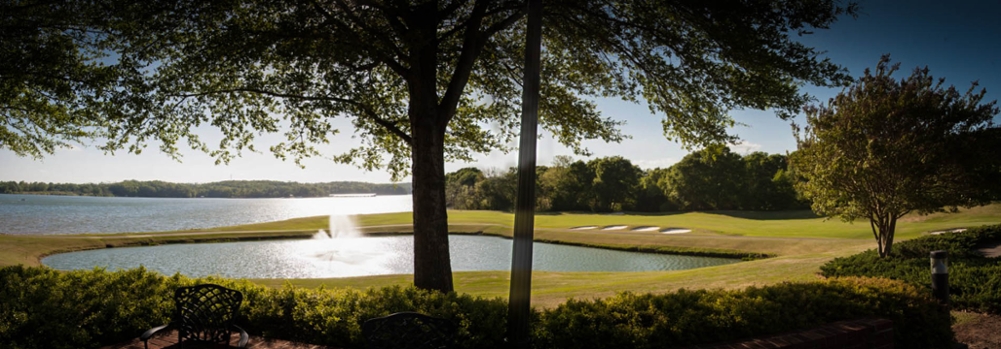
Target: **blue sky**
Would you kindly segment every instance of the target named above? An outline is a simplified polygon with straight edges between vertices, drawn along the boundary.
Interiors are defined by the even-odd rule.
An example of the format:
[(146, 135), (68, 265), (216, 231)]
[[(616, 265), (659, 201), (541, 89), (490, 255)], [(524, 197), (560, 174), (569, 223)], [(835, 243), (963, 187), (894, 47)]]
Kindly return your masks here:
[[(834, 24), (830, 30), (820, 30), (799, 40), (825, 51), (833, 61), (848, 68), (852, 76), (860, 76), (866, 67), (874, 67), (881, 55), (889, 52), (894, 62), (902, 63), (897, 78), (903, 77), (916, 67), (929, 66), (934, 77), (946, 77), (946, 83), (964, 91), (972, 81), (979, 80), (981, 87), (987, 89), (987, 101), (1001, 98), (1001, 1), (935, 1), (931, 0), (891, 1), (862, 1), (862, 13), (857, 19), (845, 18)], [(80, 183), (97, 182), (114, 182), (129, 179), (180, 182), (207, 182), (232, 179), (243, 180), (261, 179), (306, 182), (351, 181), (388, 182), (391, 178), (387, 172), (367, 172), (348, 165), (340, 165), (322, 157), (304, 160), (306, 168), (301, 169), (291, 162), (278, 160), (268, 153), (247, 153), (226, 165), (215, 165), (212, 158), (199, 152), (185, 151), (181, 164), (161, 154), (153, 144), (140, 155), (121, 153), (111, 156), (86, 146), (60, 150), (40, 160), (18, 157), (8, 150), (0, 150), (0, 181), (13, 180)], [(659, 116), (650, 114), (646, 107), (613, 99), (596, 101), (603, 115), (627, 121), (622, 132), (633, 137), (616, 145), (593, 141), (585, 143), (596, 157), (621, 155), (643, 168), (667, 167), (683, 158), (688, 152), (663, 137)], [(740, 153), (756, 151), (783, 153), (796, 149), (789, 122), (780, 120), (771, 111), (739, 110), (732, 112), (735, 120), (746, 125), (731, 130), (745, 141), (732, 149)], [(469, 166), (501, 169), (516, 165), (517, 153), (495, 153), (477, 156), (475, 163), (447, 163), (446, 172)], [(351, 148), (358, 140), (351, 138), (352, 128), (346, 120), (341, 120), (341, 134), (320, 150), (328, 157)], [(549, 136), (538, 142), (539, 164), (548, 164), (555, 155), (573, 155)], [(824, 102), (841, 90), (809, 87), (803, 89)], [(280, 136), (260, 138), (257, 143), (262, 150), (278, 141)], [(219, 137), (210, 129), (202, 137), (211, 144)]]

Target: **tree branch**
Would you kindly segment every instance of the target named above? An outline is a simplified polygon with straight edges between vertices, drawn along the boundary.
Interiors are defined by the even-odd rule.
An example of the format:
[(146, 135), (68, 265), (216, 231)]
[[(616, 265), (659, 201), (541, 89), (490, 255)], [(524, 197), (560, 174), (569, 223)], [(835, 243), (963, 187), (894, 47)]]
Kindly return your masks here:
[[(503, 6), (496, 9), (484, 12), (482, 18), (486, 18), (498, 13), (506, 11), (514, 10), (528, 6), (523, 2), (519, 2), (519, 6), (505, 7)], [(440, 34), (440, 37), (448, 37), (460, 31), (464, 28), (468, 26), (468, 24), (472, 18), (471, 18), (464, 21), (460, 24), (456, 24), (450, 29)], [(443, 12), (442, 15), (446, 16), (451, 14), (451, 12)]]
[(462, 0), (460, 1), (455, 1), (450, 4), (441, 10), (441, 14), (442, 18), (448, 17), (468, 2), (468, 0)]
[(475, 5), (465, 33), (463, 47), (448, 87), (442, 99), (440, 106), (444, 108), (444, 114), (446, 118), (446, 123), (451, 120), (457, 108), (458, 102), (468, 81), (477, 57), (479, 56), (488, 38), (499, 31), (512, 25), (525, 14), (526, 9), (521, 9), (503, 20), (494, 24), (485, 31), (481, 33), (479, 29), (486, 11), (486, 5), (479, 1)]
[[(408, 81), (411, 79), (411, 71), (389, 56), (382, 53), (376, 48), (373, 52), (378, 59), (387, 65), (388, 67)], [(325, 19), (329, 23), (346, 32), (354, 32), (349, 26), (326, 10), (315, 0), (310, 0), (313, 6)], [(397, 57), (407, 57), (392, 41), (391, 39), (384, 36), (380, 37), (379, 33), (361, 23), (355, 16), (350, 16), (354, 22), (364, 29), (384, 42)], [(370, 43), (363, 42), (356, 36), (351, 38), (360, 47), (372, 46)], [(350, 14), (350, 9), (347, 9), (345, 4), (338, 0), (337, 2), (345, 13)]]
[(412, 138), (398, 127), (399, 122), (393, 122), (380, 117), (370, 106), (350, 99), (328, 96), (307, 96), (282, 93), (255, 88), (243, 87), (244, 88), (225, 89), (206, 92), (175, 95), (177, 97), (185, 98), (203, 96), (215, 94), (245, 92), (253, 93), (282, 98), (312, 101), (330, 101), (347, 104), (357, 107), (363, 113), (358, 117), (365, 117), (388, 129), (392, 133), (400, 138), (409, 145), (412, 145)]
[(485, 33), (484, 38), (489, 37), (500, 31), (505, 29), (509, 27), (525, 16), (528, 7), (523, 7), (518, 9), (517, 8), (517, 12), (487, 28), (484, 32)]

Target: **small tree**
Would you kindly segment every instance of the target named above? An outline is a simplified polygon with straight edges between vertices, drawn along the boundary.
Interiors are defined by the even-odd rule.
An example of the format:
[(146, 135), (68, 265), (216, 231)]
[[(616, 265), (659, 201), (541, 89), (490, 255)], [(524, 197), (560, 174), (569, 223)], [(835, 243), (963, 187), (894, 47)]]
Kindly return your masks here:
[(891, 66), (889, 56), (882, 56), (874, 75), (867, 69), (862, 77), (824, 105), (806, 106), (807, 126), (803, 132), (794, 127), (799, 150), (791, 155), (791, 160), (796, 172), (805, 180), (796, 184), (797, 189), (812, 202), (812, 209), (819, 214), (839, 217), (848, 222), (861, 218), (868, 218), (882, 258), (890, 254), (897, 220), (910, 212), (927, 213), (985, 204), (991, 200), (992, 182), (997, 180), (997, 157), (986, 154), (989, 144), (995, 144), (998, 130), (990, 120), (999, 113), (995, 102), (981, 103), (986, 91), (975, 92), (976, 82), (963, 95), (953, 87), (943, 88), (944, 79), (933, 79), (927, 68), (917, 69), (907, 78), (897, 81), (890, 76), (899, 68), (899, 63)]

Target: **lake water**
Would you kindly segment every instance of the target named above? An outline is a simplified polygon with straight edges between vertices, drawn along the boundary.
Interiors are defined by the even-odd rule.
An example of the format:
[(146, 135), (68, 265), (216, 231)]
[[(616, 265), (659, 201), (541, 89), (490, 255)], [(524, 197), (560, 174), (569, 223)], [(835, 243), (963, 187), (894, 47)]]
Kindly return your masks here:
[[(43, 259), (41, 263), (59, 270), (89, 269), (99, 266), (111, 269), (126, 269), (141, 266), (169, 275), (178, 272), (193, 277), (213, 275), (235, 278), (316, 278), (413, 273), (413, 237), (403, 236), (320, 239), (167, 245), (93, 250), (53, 255)], [(640, 253), (541, 243), (534, 243), (534, 270), (546, 271), (643, 271), (688, 269), (734, 263), (739, 260), (731, 259)], [(453, 271), (511, 270), (512, 240), (487, 236), (451, 235), (449, 239)]]
[[(275, 199), (189, 199), (0, 195), (0, 233), (17, 234), (54, 234), (144, 232), (195, 229), (273, 221), (310, 216), (335, 216), (375, 213), (412, 211), (412, 196), (343, 197)], [(180, 273), (191, 276), (217, 275), (236, 278), (313, 278), (413, 273), (413, 236), (331, 238), (317, 233), (316, 239), (170, 245), (92, 250), (53, 255), (42, 259), (43, 264), (60, 270), (89, 269), (98, 266), (113, 269), (135, 268), (142, 265), (165, 274)], [(632, 271), (688, 269), (737, 262), (731, 259), (637, 253), (541, 243), (534, 243), (534, 269), (550, 271)], [(451, 257), (454, 271), (506, 270), (510, 269), (511, 240), (496, 237), (455, 235), (450, 237)]]
[(410, 195), (362, 197), (244, 199), (196, 198), (144, 198), (21, 195), (0, 194), (0, 233), (15, 234), (63, 234), (141, 232), (195, 229), (283, 220), (293, 218), (326, 215), (342, 215), (412, 211), (412, 199)]

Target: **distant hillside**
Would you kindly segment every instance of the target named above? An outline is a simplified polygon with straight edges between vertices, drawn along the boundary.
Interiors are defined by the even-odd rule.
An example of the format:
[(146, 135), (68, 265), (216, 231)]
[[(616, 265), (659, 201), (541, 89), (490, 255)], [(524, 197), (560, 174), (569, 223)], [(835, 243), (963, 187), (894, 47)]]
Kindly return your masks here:
[(225, 181), (199, 184), (185, 183), (175, 183), (160, 181), (142, 181), (128, 180), (123, 182), (94, 184), (54, 183), (15, 181), (0, 182), (0, 193), (9, 194), (42, 194), (96, 196), (142, 197), (187, 198), (203, 197), (214, 198), (274, 198), (297, 197), (326, 197), (332, 194), (352, 194), (373, 193), (379, 195), (406, 195), (412, 192), (412, 183), (380, 183), (348, 182), (308, 183), (272, 181)]

